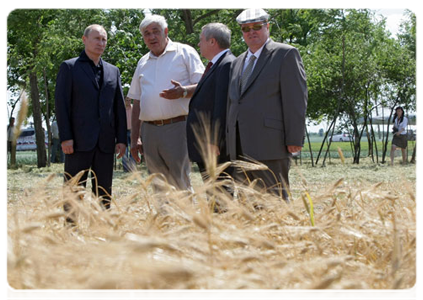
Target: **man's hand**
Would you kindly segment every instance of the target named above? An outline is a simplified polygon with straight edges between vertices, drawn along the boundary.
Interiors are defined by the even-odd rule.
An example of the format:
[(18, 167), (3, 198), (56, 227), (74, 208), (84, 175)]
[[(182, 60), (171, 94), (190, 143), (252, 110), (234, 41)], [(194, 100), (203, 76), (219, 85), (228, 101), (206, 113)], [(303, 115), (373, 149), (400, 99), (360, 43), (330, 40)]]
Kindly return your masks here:
[(74, 141), (72, 140), (66, 140), (61, 143), (62, 150), (64, 154), (72, 154), (74, 153), (74, 149), (73, 147)]
[(164, 98), (170, 100), (178, 99), (183, 97), (184, 89), (179, 82), (172, 80), (171, 81), (171, 82), (174, 86), (174, 88), (163, 90), (159, 95)]
[(141, 162), (141, 158), (138, 154), (143, 155), (143, 147), (141, 142), (139, 139), (134, 143), (135, 142), (131, 142), (131, 154), (134, 159), (137, 163), (139, 163)]
[(288, 146), (287, 147), (288, 151), (291, 153), (293, 153), (301, 151), (302, 147), (300, 146), (296, 146), (290, 145)]
[(115, 154), (116, 152), (118, 156), (117, 157), (118, 159), (122, 157), (125, 153), (126, 149), (126, 145), (122, 143), (118, 143), (115, 148)]

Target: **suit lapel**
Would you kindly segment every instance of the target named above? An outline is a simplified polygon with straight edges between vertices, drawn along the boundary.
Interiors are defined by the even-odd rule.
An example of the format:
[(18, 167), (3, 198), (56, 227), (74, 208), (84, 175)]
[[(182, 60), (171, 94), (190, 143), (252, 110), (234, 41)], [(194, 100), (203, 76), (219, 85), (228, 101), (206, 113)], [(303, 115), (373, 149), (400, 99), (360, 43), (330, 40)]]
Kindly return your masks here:
[(99, 88), (98, 84), (95, 79), (94, 73), (89, 63), (83, 63), (82, 66), (82, 68), (86, 74), (95, 86), (98, 90)]
[(110, 79), (111, 73), (109, 67), (109, 65), (104, 61), (102, 61), (103, 69), (103, 78), (102, 89), (108, 84), (106, 84)]
[[(246, 86), (244, 90), (244, 93), (255, 80), (257, 78), (261, 71), (267, 63), (270, 57), (270, 55), (273, 50), (273, 49), (272, 45), (273, 41), (269, 41), (264, 47), (256, 64), (251, 75), (250, 76), (246, 84)], [(242, 76), (239, 76), (239, 81), (241, 77)]]
[(228, 51), (222, 55), (212, 66), (209, 70), (199, 82), (193, 95), (191, 98), (193, 98), (197, 93), (200, 89), (203, 84), (207, 79), (209, 77), (214, 73), (220, 63), (228, 53), (232, 53), (229, 51)]
[(247, 54), (247, 52), (245, 52), (239, 56), (241, 57), (238, 62), (234, 67), (233, 72), (233, 74), (237, 74), (235, 82), (235, 86), (238, 88), (236, 90), (238, 95), (241, 96), (240, 94), (241, 92), (241, 80), (242, 72), (245, 61)]

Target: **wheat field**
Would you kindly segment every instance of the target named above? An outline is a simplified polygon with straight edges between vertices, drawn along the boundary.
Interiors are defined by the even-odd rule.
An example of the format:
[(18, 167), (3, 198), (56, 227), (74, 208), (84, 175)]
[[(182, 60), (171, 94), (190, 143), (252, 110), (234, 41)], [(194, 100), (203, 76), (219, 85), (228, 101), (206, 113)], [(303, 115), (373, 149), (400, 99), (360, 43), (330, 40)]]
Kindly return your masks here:
[[(192, 172), (193, 194), (177, 191), (168, 186), (160, 192), (153, 192), (152, 183), (160, 177), (142, 172), (127, 173), (115, 172), (112, 209), (105, 212), (87, 189), (75, 191), (75, 186), (63, 188), (62, 165), (55, 165), (47, 170), (29, 169), (8, 170), (7, 229), (7, 281), (13, 289), (196, 289), (216, 290), (225, 289), (265, 289), (286, 290), (333, 289), (376, 290), (412, 288), (416, 282), (416, 165), (387, 167), (364, 161), (359, 166), (338, 161), (326, 166), (313, 168), (306, 164), (293, 166), (290, 173), (292, 202), (287, 204), (275, 197), (253, 188), (254, 182), (247, 186), (235, 186), (237, 197), (233, 199), (221, 191), (219, 183), (213, 180), (203, 184), (198, 173)], [(65, 200), (74, 204), (78, 222), (76, 227), (65, 226), (62, 207)], [(225, 213), (214, 213), (210, 206), (216, 199), (228, 209)]]

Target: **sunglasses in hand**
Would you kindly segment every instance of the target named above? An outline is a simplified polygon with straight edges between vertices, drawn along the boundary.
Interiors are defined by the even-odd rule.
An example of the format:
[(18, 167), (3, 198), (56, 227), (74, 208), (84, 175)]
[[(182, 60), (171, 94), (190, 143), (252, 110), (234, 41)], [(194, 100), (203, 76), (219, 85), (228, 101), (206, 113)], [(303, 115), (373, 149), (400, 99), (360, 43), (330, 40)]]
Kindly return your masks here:
[(268, 23), (262, 23), (260, 24), (256, 24), (250, 27), (251, 26), (245, 26), (241, 27), (241, 30), (245, 33), (251, 32), (250, 31), (251, 29), (255, 31), (257, 31), (261, 30), (264, 25)]

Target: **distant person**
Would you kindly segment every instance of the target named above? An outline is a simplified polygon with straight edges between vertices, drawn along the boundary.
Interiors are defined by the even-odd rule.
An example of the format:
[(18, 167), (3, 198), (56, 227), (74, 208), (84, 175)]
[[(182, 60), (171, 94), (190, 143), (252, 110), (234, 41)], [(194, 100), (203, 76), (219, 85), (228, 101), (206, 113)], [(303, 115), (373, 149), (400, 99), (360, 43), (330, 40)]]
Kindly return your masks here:
[[(60, 145), (60, 139), (58, 126), (57, 121), (54, 121), (51, 126), (52, 139), (51, 158), (51, 162), (54, 163), (58, 162), (63, 163), (64, 161), (64, 155)], [(59, 153), (59, 157), (60, 157), (59, 161), (57, 161), (57, 153)]]
[(405, 164), (407, 163), (407, 150), (408, 145), (407, 136), (407, 131), (408, 119), (404, 115), (404, 109), (400, 106), (396, 108), (393, 120), (393, 134), (392, 145), (390, 154), (391, 162), (391, 167), (394, 164), (395, 152), (397, 148), (400, 148), (402, 153), (402, 163)]
[(12, 145), (14, 134), (13, 130), (15, 129), (15, 118), (13, 117), (12, 116), (9, 120), (9, 125), (6, 126), (6, 131), (4, 135), (5, 135), (6, 142), (6, 146), (5, 150), (6, 154), (6, 163), (7, 161), (7, 156), (9, 155), (9, 151), (12, 156)]
[(276, 42), (270, 38), (269, 23), (269, 15), (262, 9), (246, 9), (236, 19), (242, 32), (243, 39), (248, 46), (248, 50), (242, 54), (232, 63), (228, 96), (227, 133), (227, 145), (231, 160), (252, 159), (266, 165), (269, 170), (259, 170), (246, 172), (250, 180), (259, 179), (259, 183), (264, 183), (264, 188), (269, 192), (283, 197), (284, 201), (289, 202), (288, 189), (289, 185), (288, 174), (290, 169), (292, 153), (302, 150), (305, 127), (305, 120), (308, 94), (304, 66), (299, 51), (292, 46)]
[[(226, 121), (227, 95), (229, 83), (229, 76), (230, 66), (235, 57), (229, 49), (231, 40), (231, 31), (226, 25), (219, 23), (211, 23), (203, 26), (200, 38), (199, 46), (201, 55), (210, 61), (202, 78), (198, 84), (194, 92), (189, 105), (189, 112), (187, 122), (187, 142), (190, 160), (197, 163), (200, 172), (204, 181), (208, 178), (206, 167), (206, 162), (205, 151), (211, 151), (217, 158), (217, 163), (221, 164), (230, 160), (226, 152), (226, 140), (225, 135)], [(206, 141), (203, 133), (210, 131), (210, 138), (213, 140)]]
[(131, 130), (132, 106), (131, 99), (127, 97), (125, 99), (125, 104), (127, 123), (127, 142), (128, 146), (126, 149), (125, 155), (122, 158), (122, 163), (124, 172), (128, 172), (133, 171), (136, 169), (136, 163), (131, 154), (129, 145), (131, 144)]
[[(149, 15), (144, 18), (140, 25), (140, 30), (144, 41), (150, 51), (140, 59), (132, 79), (131, 86), (127, 96), (133, 100), (131, 147), (131, 154), (137, 162), (141, 161), (139, 154), (143, 154), (149, 173), (162, 173), (168, 182), (179, 190), (191, 190), (190, 174), (191, 166), (188, 156), (186, 137), (186, 123), (190, 95), (201, 78), (204, 71), (204, 67), (198, 54), (194, 48), (188, 45), (172, 41), (168, 36), (168, 24), (163, 16), (155, 15)], [(189, 90), (184, 86), (190, 86)]]
[[(101, 198), (101, 205), (106, 209), (110, 208), (111, 201), (114, 155), (115, 151), (120, 159), (125, 154), (127, 139), (127, 129), (125, 107), (120, 78), (120, 73), (118, 68), (108, 63), (101, 58), (107, 43), (107, 33), (103, 27), (95, 24), (87, 27), (82, 37), (86, 49), (77, 57), (66, 61), (62, 63), (57, 77), (55, 99), (56, 114), (61, 144), (65, 157), (65, 164), (64, 168), (66, 181), (75, 176), (81, 171), (85, 171), (79, 183), (84, 186), (90, 169), (96, 174), (92, 178), (92, 192)], [(64, 207), (67, 212), (71, 209), (69, 204)], [(67, 222), (75, 222), (70, 217)]]

